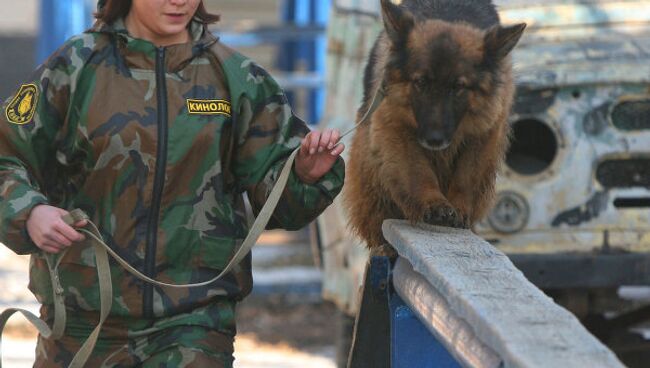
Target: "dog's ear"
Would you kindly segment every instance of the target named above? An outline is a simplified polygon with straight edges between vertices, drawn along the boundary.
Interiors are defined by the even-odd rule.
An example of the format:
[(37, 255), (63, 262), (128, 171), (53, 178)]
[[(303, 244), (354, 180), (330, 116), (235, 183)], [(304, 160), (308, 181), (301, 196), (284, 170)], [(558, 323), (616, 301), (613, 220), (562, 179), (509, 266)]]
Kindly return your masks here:
[(517, 43), (522, 35), (526, 25), (525, 23), (520, 23), (512, 26), (504, 27), (498, 25), (493, 27), (487, 31), (484, 37), (485, 51), (485, 55), (486, 59), (495, 62), (500, 61), (510, 53)]
[(403, 43), (407, 37), (408, 33), (414, 25), (415, 21), (413, 15), (408, 11), (392, 3), (391, 0), (381, 0), (382, 14), (385, 29), (387, 34), (393, 43), (396, 44)]

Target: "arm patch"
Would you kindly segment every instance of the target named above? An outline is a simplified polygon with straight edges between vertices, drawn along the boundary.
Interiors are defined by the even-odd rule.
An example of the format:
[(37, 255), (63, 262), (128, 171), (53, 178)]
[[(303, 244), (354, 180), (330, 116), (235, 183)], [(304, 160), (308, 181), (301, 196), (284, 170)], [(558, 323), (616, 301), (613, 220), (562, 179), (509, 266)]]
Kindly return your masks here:
[(39, 96), (39, 92), (37, 86), (34, 84), (23, 84), (10, 102), (6, 105), (5, 114), (8, 122), (15, 124), (22, 125), (31, 122), (35, 112)]

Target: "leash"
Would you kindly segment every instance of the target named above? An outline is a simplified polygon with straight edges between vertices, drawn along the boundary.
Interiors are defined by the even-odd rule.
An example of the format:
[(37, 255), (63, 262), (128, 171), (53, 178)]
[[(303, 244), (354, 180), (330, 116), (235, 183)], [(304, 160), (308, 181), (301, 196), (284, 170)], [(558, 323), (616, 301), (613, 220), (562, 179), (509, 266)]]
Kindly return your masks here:
[(374, 94), (369, 108), (360, 120), (351, 128), (341, 135), (340, 140), (351, 133), (361, 126), (375, 111), (383, 100), (386, 95), (386, 85), (385, 80), (382, 80)]
[[(62, 218), (69, 226), (84, 219), (88, 221), (87, 227), (75, 229), (93, 239), (99, 285), (100, 295), (100, 319), (97, 325), (71, 361), (69, 368), (83, 368), (95, 346), (102, 326), (108, 316), (112, 306), (113, 293), (108, 255), (114, 258), (124, 269), (142, 281), (162, 287), (171, 288), (189, 288), (205, 286), (215, 282), (231, 271), (233, 267), (240, 263), (251, 250), (266, 227), (277, 205), (288, 180), (293, 164), (300, 149), (300, 146), (292, 152), (284, 166), (277, 181), (240, 247), (226, 266), (216, 277), (200, 283), (178, 284), (160, 282), (143, 274), (132, 266), (105, 243), (97, 227), (81, 209), (75, 209)], [(49, 269), (53, 288), (54, 320), (52, 329), (44, 321), (29, 311), (18, 308), (9, 308), (0, 313), (0, 368), (2, 368), (2, 357), (1, 352), (2, 332), (9, 318), (18, 311), (39, 331), (40, 335), (47, 339), (52, 338), (57, 339), (63, 336), (66, 322), (66, 313), (64, 301), (64, 291), (58, 275), (58, 266), (66, 253), (65, 251), (55, 259), (53, 254), (44, 254)], [(385, 87), (383, 81), (374, 95), (370, 106), (362, 118), (350, 129), (343, 133), (339, 139), (343, 138), (351, 133), (367, 120), (377, 108), (385, 96)], [(226, 295), (224, 292), (214, 295)]]

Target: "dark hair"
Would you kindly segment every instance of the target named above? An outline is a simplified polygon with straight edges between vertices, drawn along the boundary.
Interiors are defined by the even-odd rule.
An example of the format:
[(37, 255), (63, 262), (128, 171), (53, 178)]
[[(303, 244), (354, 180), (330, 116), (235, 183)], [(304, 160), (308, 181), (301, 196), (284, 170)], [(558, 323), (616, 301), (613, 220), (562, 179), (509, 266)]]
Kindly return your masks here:
[[(124, 18), (130, 10), (132, 4), (132, 0), (106, 0), (103, 5), (94, 15), (97, 19), (109, 24), (120, 18)], [(202, 0), (201, 1), (193, 18), (204, 24), (209, 24), (217, 22), (220, 20), (220, 15), (208, 13)]]

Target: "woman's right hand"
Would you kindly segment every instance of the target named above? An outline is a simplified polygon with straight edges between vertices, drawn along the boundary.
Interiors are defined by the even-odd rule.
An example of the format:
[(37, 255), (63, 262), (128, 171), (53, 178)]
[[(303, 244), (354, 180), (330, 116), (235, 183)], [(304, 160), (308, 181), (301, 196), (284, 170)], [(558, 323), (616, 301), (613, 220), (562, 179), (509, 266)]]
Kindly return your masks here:
[[(26, 223), (27, 231), (33, 242), (42, 250), (49, 253), (58, 253), (76, 242), (83, 241), (85, 237), (63, 221), (62, 217), (69, 212), (59, 208), (42, 204), (33, 208)], [(87, 220), (83, 220), (74, 224), (75, 227), (82, 227), (87, 224)]]

